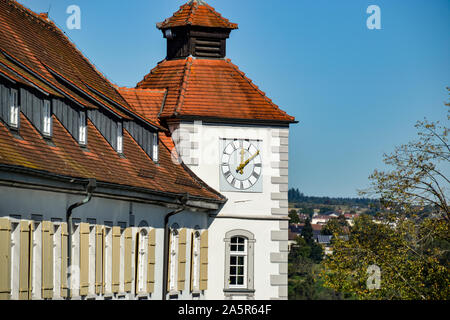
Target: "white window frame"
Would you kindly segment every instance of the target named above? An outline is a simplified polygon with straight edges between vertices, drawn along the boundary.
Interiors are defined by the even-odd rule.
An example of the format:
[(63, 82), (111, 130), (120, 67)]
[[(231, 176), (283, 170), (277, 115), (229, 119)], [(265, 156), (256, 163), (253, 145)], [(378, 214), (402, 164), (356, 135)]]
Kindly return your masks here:
[(53, 238), (53, 295), (54, 298), (60, 298), (61, 286), (61, 270), (62, 264), (61, 266), (62, 261), (61, 252), (61, 224), (59, 223), (53, 222), (54, 233)]
[(18, 90), (16, 89), (11, 88), (10, 91), (10, 102), (9, 100), (10, 106), (10, 112), (9, 123), (10, 127), (17, 129), (19, 126), (19, 116), (18, 95)]
[(89, 227), (89, 258), (88, 263), (89, 261), (88, 272), (88, 278), (89, 282), (88, 287), (88, 295), (95, 295), (95, 279), (96, 251), (96, 224), (90, 224)]
[(177, 279), (178, 253), (178, 246), (179, 234), (177, 229), (173, 228), (170, 233), (171, 237), (171, 245), (169, 249), (170, 259), (170, 263), (169, 267), (170, 269), (169, 288), (169, 292), (173, 292), (177, 291)]
[(43, 133), (45, 136), (50, 137), (52, 133), (52, 129), (51, 122), (52, 124), (51, 117), (51, 104), (50, 100), (44, 100), (43, 111)]
[(41, 221), (31, 221), (34, 225), (32, 247), (33, 252), (32, 259), (32, 295), (33, 299), (41, 299), (42, 297), (42, 236), (42, 225)]
[(158, 139), (158, 135), (157, 133), (153, 133), (153, 158), (154, 162), (158, 162), (159, 154), (158, 155), (159, 149)]
[(137, 294), (142, 293), (141, 294), (146, 292), (147, 274), (148, 249), (147, 251), (148, 244), (148, 237), (149, 231), (145, 228), (139, 228), (138, 251), (137, 253), (138, 257), (137, 274)]
[(111, 294), (112, 292), (112, 227), (108, 226), (105, 226), (105, 280), (104, 278), (105, 286), (105, 294)]
[[(234, 251), (230, 248), (230, 257), (229, 255), (230, 263), (230, 279), (229, 288), (247, 288), (247, 280), (248, 274), (247, 270), (248, 266), (248, 239), (243, 236), (234, 236), (231, 238), (230, 245), (232, 246), (234, 245), (232, 241), (236, 238), (236, 239), (240, 238), (244, 240), (244, 250), (242, 251)], [(231, 273), (231, 267), (232, 269), (231, 261), (232, 257), (235, 257), (237, 261), (241, 257), (243, 257), (243, 283), (241, 284), (231, 284), (231, 277), (233, 276)], [(238, 268), (239, 266), (238, 262), (236, 261), (235, 267)], [(237, 270), (234, 276), (238, 277), (238, 273)], [(236, 244), (238, 246), (242, 244)]]
[(123, 126), (121, 122), (118, 122), (117, 125), (117, 152), (121, 154), (123, 153)]
[(84, 145), (88, 144), (87, 143), (87, 133), (86, 118), (86, 114), (84, 111), (80, 111), (79, 116), (79, 144)]
[(20, 221), (16, 221), (11, 218), (11, 300), (19, 300), (19, 288), (20, 266)]
[(199, 290), (200, 276), (200, 234), (199, 230), (194, 232), (192, 250), (193, 250), (192, 257), (193, 261), (192, 266), (193, 264), (193, 291), (197, 291)]

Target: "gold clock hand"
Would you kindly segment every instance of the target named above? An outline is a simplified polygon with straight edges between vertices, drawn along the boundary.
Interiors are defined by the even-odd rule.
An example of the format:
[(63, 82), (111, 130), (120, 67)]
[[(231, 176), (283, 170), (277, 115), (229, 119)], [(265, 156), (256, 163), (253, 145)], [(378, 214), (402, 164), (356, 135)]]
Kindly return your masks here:
[(241, 172), (245, 167), (246, 166), (247, 166), (249, 162), (255, 158), (260, 153), (258, 149), (257, 153), (256, 153), (251, 157), (245, 161), (246, 162), (240, 164), (236, 170), (237, 172)]

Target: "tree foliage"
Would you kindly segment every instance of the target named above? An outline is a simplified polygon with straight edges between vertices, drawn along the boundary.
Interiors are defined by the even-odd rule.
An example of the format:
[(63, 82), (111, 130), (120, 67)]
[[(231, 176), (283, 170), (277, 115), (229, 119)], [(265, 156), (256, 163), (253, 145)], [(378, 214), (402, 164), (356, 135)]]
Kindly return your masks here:
[[(390, 171), (375, 170), (369, 178), (371, 182), (371, 188), (360, 192), (361, 195), (377, 195), (386, 207), (412, 215), (417, 214), (425, 205), (435, 208), (434, 212), (450, 222), (450, 209), (448, 204), (450, 180), (448, 173), (450, 161), (450, 147), (448, 141), (449, 129), (438, 121), (431, 122), (424, 118), (424, 121), (418, 121), (415, 126), (418, 131), (418, 139), (414, 141), (396, 148), (392, 154), (384, 154), (384, 163), (394, 169)], [(450, 108), (447, 109), (447, 121), (450, 120)], [(450, 103), (445, 104), (449, 107)], [(450, 92), (450, 88), (446, 89)]]
[[(352, 293), (361, 299), (450, 299), (450, 270), (449, 263), (450, 233), (448, 195), (450, 182), (446, 170), (450, 163), (450, 148), (448, 142), (448, 128), (439, 122), (430, 122), (426, 120), (417, 122), (418, 139), (414, 141), (396, 148), (393, 153), (384, 155), (384, 163), (391, 167), (391, 171), (376, 171), (370, 176), (371, 188), (360, 193), (364, 195), (377, 195), (385, 210), (377, 216), (376, 221), (365, 215), (355, 219), (347, 241), (339, 236), (339, 229), (334, 227), (333, 254), (325, 259), (323, 275), (326, 286), (343, 293)], [(367, 269), (374, 264), (381, 269), (381, 281), (378, 289), (371, 288), (367, 282), (370, 276)], [(450, 120), (450, 110), (448, 109), (447, 120)]]

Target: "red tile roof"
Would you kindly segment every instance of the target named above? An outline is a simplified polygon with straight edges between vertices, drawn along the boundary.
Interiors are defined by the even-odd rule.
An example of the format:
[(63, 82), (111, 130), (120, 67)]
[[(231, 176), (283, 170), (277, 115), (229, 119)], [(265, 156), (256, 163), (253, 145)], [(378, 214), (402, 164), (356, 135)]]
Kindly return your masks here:
[(225, 119), (234, 119), (279, 121), (288, 123), (295, 122), (295, 118), (285, 113), (275, 104), (235, 65), (228, 59), (201, 59), (189, 57), (185, 59), (165, 60), (160, 63), (136, 86), (140, 89), (168, 90), (166, 100), (161, 114), (162, 118), (185, 116), (205, 117)]
[(158, 115), (164, 102), (167, 90), (136, 89), (132, 88), (121, 87), (117, 87), (117, 89), (122, 96), (128, 103), (133, 110), (144, 117), (156, 126), (160, 127), (165, 130), (159, 123)]
[[(224, 197), (206, 185), (185, 166), (174, 161), (172, 151), (174, 147), (170, 138), (161, 133), (158, 165), (153, 162), (125, 129), (123, 139), (123, 152), (125, 157), (120, 157), (92, 123), (88, 120), (88, 151), (82, 149), (54, 115), (52, 142), (54, 146), (48, 144), (28, 119), (21, 112), (20, 117), (20, 139), (13, 135), (3, 122), (0, 122), (0, 164), (20, 168), (26, 168), (73, 178), (95, 178), (100, 182), (108, 183), (177, 195), (185, 193), (211, 201), (225, 201)], [(114, 86), (96, 70), (94, 66), (85, 58), (58, 28), (44, 16), (38, 15), (12, 0), (0, 0), (0, 75), (24, 85), (36, 87), (52, 96), (65, 96), (87, 108), (106, 108), (125, 118), (142, 118), (160, 127), (153, 115), (144, 110), (135, 102), (132, 108)]]
[(239, 25), (229, 22), (229, 20), (223, 17), (204, 1), (200, 0), (189, 0), (186, 4), (182, 5), (178, 11), (171, 17), (160, 23), (156, 23), (159, 29), (165, 29), (173, 27), (186, 26), (186, 25), (208, 27), (232, 29), (237, 29)]
[[(58, 27), (44, 15), (39, 15), (35, 13), (13, 0), (0, 0), (0, 50), (1, 54), (0, 65), (10, 64), (7, 67), (16, 71), (19, 69), (31, 75), (68, 96), (82, 106), (89, 108), (97, 108), (88, 101), (80, 96), (80, 91), (120, 116), (127, 117), (121, 112), (120, 107), (124, 108), (128, 107), (126, 102), (107, 79), (92, 65)], [(59, 78), (69, 80), (70, 84), (63, 84)], [(58, 75), (53, 74), (50, 70), (56, 70)], [(94, 88), (97, 92), (93, 92), (90, 88)], [(77, 89), (71, 88), (73, 84)]]
[[(222, 196), (210, 188), (205, 186), (201, 180), (193, 177), (192, 173), (183, 166), (176, 164), (172, 161), (171, 150), (161, 140), (159, 147), (159, 163), (155, 164), (125, 130), (123, 139), (124, 149), (124, 158), (120, 157), (116, 151), (112, 148), (92, 123), (88, 120), (88, 152), (81, 149), (77, 143), (56, 117), (53, 117), (53, 134), (52, 141), (55, 146), (48, 145), (40, 134), (22, 113), (21, 120), (20, 134), (23, 140), (14, 137), (4, 124), (0, 122), (0, 163), (32, 169), (75, 178), (95, 178), (100, 182), (104, 182), (168, 193), (178, 194), (187, 193), (191, 195), (214, 200), (223, 200)], [(142, 172), (151, 173), (151, 178), (142, 176)], [(189, 181), (180, 185), (179, 181)]]

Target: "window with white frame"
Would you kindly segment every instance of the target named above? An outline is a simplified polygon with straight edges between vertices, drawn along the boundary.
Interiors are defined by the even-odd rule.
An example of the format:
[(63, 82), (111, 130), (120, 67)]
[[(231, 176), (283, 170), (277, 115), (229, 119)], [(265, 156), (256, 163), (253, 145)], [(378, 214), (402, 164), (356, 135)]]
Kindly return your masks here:
[(192, 277), (193, 277), (192, 282), (192, 287), (193, 291), (199, 290), (199, 284), (200, 256), (200, 232), (195, 230), (192, 240), (193, 241), (192, 246)]
[(122, 123), (120, 122), (118, 122), (117, 127), (117, 152), (119, 153), (123, 153), (123, 130)]
[(80, 111), (79, 116), (79, 143), (82, 145), (86, 145), (87, 143), (87, 137), (86, 118), (86, 113), (82, 111)]
[(13, 128), (18, 128), (19, 124), (19, 115), (18, 96), (18, 91), (15, 89), (11, 89), (10, 94), (10, 110), (9, 125)]
[(42, 268), (42, 227), (40, 221), (34, 221), (34, 230), (32, 234), (33, 235), (32, 250), (32, 293), (33, 299), (41, 299), (42, 295), (41, 294)]
[(233, 289), (246, 290), (250, 296), (253, 295), (254, 289), (254, 283), (253, 279), (254, 275), (254, 247), (255, 239), (254, 234), (246, 230), (237, 229), (227, 232), (224, 240), (226, 243), (225, 278), (225, 285), (224, 289), (227, 291), (232, 291)]
[(89, 230), (89, 269), (88, 280), (89, 278), (88, 293), (90, 295), (95, 295), (95, 264), (96, 254), (95, 249), (96, 251), (95, 233), (96, 229), (95, 221), (93, 218), (94, 222), (90, 223)]
[(178, 254), (177, 250), (178, 244), (178, 232), (177, 228), (173, 228), (171, 231), (171, 235), (170, 256), (170, 264), (169, 269), (170, 267), (169, 290), (172, 291), (176, 291), (177, 285), (177, 258)]
[(18, 292), (19, 286), (20, 261), (20, 233), (19, 222), (11, 222), (11, 300), (18, 300), (19, 296)]
[(153, 133), (153, 160), (156, 162), (158, 162), (158, 135), (157, 133)]
[(247, 239), (243, 237), (232, 237), (230, 245), (230, 262), (229, 281), (230, 287), (245, 287), (246, 283), (247, 271)]
[(106, 225), (105, 230), (105, 293), (111, 293), (112, 291), (112, 228)]
[(145, 292), (147, 277), (146, 267), (147, 265), (147, 250), (148, 238), (148, 234), (146, 229), (142, 228), (139, 232), (138, 237), (139, 237), (138, 242), (138, 249), (137, 284), (137, 293), (141, 293)]
[(51, 104), (49, 100), (45, 100), (44, 102), (43, 113), (43, 134), (46, 136), (51, 136)]
[(61, 285), (61, 269), (62, 265), (61, 248), (61, 225), (54, 222), (53, 226), (54, 230), (53, 253), (53, 275), (54, 279), (53, 296), (56, 297), (60, 297)]

